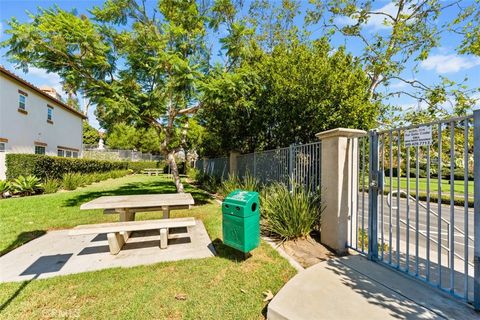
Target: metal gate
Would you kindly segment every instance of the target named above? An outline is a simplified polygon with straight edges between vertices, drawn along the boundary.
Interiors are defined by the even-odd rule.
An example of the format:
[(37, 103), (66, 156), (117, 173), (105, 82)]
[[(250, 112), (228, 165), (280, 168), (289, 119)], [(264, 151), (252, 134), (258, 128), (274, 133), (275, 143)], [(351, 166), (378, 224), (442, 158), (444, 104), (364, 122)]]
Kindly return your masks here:
[(352, 206), (349, 234), (349, 247), (367, 255), (369, 259), (382, 263), (422, 280), (474, 305), (476, 309), (480, 309), (480, 122), (480, 109), (472, 115), (418, 125), (379, 131), (370, 131), (367, 137), (360, 138), (358, 142), (357, 180), (356, 201), (357, 206)]

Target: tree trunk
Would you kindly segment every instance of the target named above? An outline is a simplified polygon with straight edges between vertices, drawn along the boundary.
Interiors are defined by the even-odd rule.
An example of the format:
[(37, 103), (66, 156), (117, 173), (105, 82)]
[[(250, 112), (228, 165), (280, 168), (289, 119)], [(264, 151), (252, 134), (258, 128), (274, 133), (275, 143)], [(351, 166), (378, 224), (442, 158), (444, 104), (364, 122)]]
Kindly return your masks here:
[(173, 176), (175, 185), (178, 193), (182, 193), (184, 192), (184, 188), (182, 183), (181, 182), (177, 166), (174, 155), (174, 151), (169, 151), (167, 155), (167, 159)]

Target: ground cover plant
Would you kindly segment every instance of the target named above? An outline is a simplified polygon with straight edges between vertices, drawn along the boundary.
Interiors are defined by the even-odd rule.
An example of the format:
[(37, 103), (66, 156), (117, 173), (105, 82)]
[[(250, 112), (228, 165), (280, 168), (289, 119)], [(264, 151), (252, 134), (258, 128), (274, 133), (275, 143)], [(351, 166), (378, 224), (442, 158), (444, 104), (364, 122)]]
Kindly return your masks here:
[[(0, 319), (60, 318), (105, 319), (221, 319), (262, 319), (267, 311), (263, 292), (270, 290), (275, 294), (295, 273), (294, 269), (267, 244), (262, 242), (249, 259), (242, 261), (242, 256), (232, 249), (223, 245), (221, 238), (221, 207), (202, 190), (186, 185), (186, 192), (191, 192), (197, 204), (192, 210), (172, 211), (173, 217), (193, 216), (202, 220), (219, 256), (211, 258), (162, 263), (121, 269), (111, 269), (20, 283), (0, 283)], [(84, 212), (79, 211), (80, 204), (103, 195), (115, 195), (176, 192), (175, 187), (170, 178), (131, 175), (117, 179), (104, 181), (75, 191), (30, 197), (3, 200), (0, 209), (0, 231), (4, 236), (0, 241), (0, 249), (3, 253), (48, 230), (72, 227), (79, 224), (115, 221), (119, 217), (104, 214), (99, 210)], [(159, 213), (138, 213), (137, 219), (156, 219), (163, 215)], [(175, 299), (180, 295), (186, 299)]]

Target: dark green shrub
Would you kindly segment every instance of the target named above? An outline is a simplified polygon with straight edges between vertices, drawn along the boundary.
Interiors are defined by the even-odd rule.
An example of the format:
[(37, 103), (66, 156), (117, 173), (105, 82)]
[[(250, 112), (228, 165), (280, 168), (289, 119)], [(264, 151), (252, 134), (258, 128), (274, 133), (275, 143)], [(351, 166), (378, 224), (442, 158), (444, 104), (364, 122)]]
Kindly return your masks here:
[(60, 183), (57, 179), (47, 179), (42, 185), (43, 191), (45, 194), (56, 193), (59, 189), (61, 184)]
[(12, 181), (12, 187), (14, 191), (15, 192), (23, 196), (28, 196), (42, 190), (42, 184), (41, 186), (40, 181), (37, 177), (30, 175), (28, 176), (20, 176)]
[(0, 180), (0, 199), (4, 197), (6, 192), (10, 191), (11, 187), (11, 185), (9, 181), (5, 180)]
[(81, 174), (77, 173), (67, 173), (63, 175), (62, 184), (64, 189), (67, 190), (74, 190), (81, 186), (84, 182), (84, 179)]
[(6, 154), (7, 178), (12, 179), (22, 175), (33, 175), (42, 180), (49, 178), (54, 179), (62, 179), (63, 175), (67, 173), (83, 173), (106, 172), (116, 170), (123, 170), (128, 168), (130, 162), (96, 160), (86, 159), (80, 159), (66, 158), (32, 154)]
[(271, 233), (285, 240), (308, 236), (311, 231), (320, 223), (321, 214), (324, 208), (321, 199), (320, 194), (307, 191), (300, 187), (294, 185), (294, 191), (290, 192), (289, 188), (285, 184), (274, 183), (266, 187), (261, 194), (261, 203), (262, 225), (264, 231)]

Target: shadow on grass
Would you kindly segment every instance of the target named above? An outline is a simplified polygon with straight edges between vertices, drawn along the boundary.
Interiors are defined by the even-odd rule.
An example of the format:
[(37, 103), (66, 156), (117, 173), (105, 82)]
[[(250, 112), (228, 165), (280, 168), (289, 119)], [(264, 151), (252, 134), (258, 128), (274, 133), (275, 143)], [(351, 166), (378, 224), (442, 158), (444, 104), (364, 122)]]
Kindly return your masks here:
[(222, 240), (218, 238), (217, 238), (211, 242), (214, 246), (218, 257), (224, 258), (235, 262), (244, 261), (250, 257), (251, 257), (251, 254), (249, 253), (244, 254), (244, 253), (235, 249), (224, 244)]
[[(121, 186), (115, 189), (110, 190), (85, 192), (68, 199), (65, 201), (64, 206), (71, 207), (79, 206), (81, 204), (95, 199), (102, 196), (138, 195), (141, 194), (154, 194), (177, 193), (174, 185), (171, 181), (159, 180), (155, 181), (133, 183), (129, 183)], [(191, 193), (196, 205), (201, 205), (209, 203), (210, 197), (209, 195), (197, 189), (191, 188), (187, 185), (185, 191)]]
[(30, 241), (44, 235), (47, 232), (44, 230), (35, 230), (31, 231), (26, 231), (19, 234), (16, 239), (5, 248), (4, 249), (0, 251), (0, 256), (2, 256), (5, 254)]

